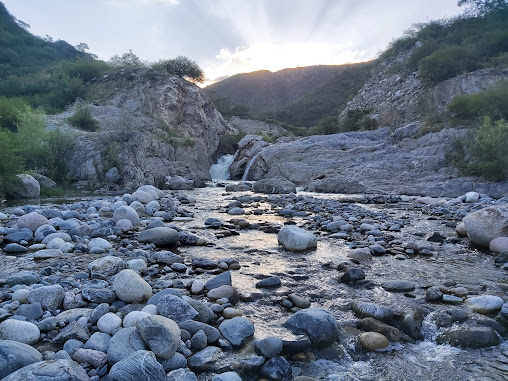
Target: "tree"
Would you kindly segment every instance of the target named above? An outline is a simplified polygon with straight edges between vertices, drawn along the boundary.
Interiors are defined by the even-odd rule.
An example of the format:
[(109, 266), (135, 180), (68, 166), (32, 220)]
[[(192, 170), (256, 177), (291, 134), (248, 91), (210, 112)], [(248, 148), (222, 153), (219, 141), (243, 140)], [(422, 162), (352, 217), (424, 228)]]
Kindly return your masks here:
[(169, 74), (178, 76), (178, 77), (187, 79), (193, 82), (203, 83), (204, 79), (204, 74), (203, 70), (199, 67), (197, 63), (184, 56), (176, 57), (178, 58), (162, 61), (159, 63)]
[(88, 44), (84, 43), (80, 43), (74, 47), (76, 48), (76, 49), (82, 52), (85, 52), (90, 49), (89, 48)]
[(497, 11), (504, 10), (508, 9), (508, 0), (458, 0), (458, 6), (463, 6), (467, 7), (467, 11), (473, 14), (477, 14), (482, 15), (488, 13), (492, 11)]
[(141, 67), (145, 66), (145, 63), (135, 54), (130, 49), (128, 53), (124, 53), (122, 56), (114, 55), (108, 62), (110, 65), (118, 67), (129, 67), (133, 68), (137, 67)]

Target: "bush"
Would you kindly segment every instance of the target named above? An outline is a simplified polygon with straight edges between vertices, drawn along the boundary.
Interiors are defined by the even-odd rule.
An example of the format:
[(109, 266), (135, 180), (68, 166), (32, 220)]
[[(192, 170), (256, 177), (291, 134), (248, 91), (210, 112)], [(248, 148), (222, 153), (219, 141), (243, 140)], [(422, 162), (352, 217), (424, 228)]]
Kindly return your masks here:
[(468, 120), (480, 118), (487, 116), (494, 120), (504, 119), (508, 120), (508, 81), (503, 81), (494, 87), (476, 94), (462, 95), (454, 97), (447, 108), (457, 119), (464, 120)]
[(23, 171), (24, 161), (22, 157), (19, 153), (19, 150), (14, 138), (14, 134), (10, 131), (0, 128), (0, 195), (4, 195), (6, 187), (15, 179), (15, 176)]
[(463, 174), (470, 175), (480, 176), (492, 181), (504, 181), (508, 180), (508, 123), (503, 119), (493, 123), (490, 118), (486, 117), (484, 123), (470, 136), (456, 143), (452, 152), (449, 157), (454, 165), (459, 168)]
[(74, 133), (64, 131), (59, 128), (46, 132), (45, 143), (47, 149), (47, 153), (45, 159), (45, 174), (58, 183), (65, 183), (68, 181), (67, 174), (67, 166), (66, 164), (76, 143), (76, 138)]
[(20, 98), (0, 98), (0, 128), (5, 128), (13, 132), (17, 131), (17, 126), (20, 120), (19, 117), (21, 112), (26, 109), (28, 105), (25, 101)]
[(48, 147), (45, 142), (47, 137), (46, 124), (46, 116), (41, 110), (33, 111), (29, 108), (26, 108), (24, 112), (20, 114), (19, 118), (18, 131), (15, 135), (15, 141), (19, 149), (19, 151), (26, 163), (25, 169), (30, 170), (42, 170), (46, 163), (45, 162), (49, 152)]
[(452, 46), (441, 49), (422, 59), (419, 63), (419, 75), (423, 82), (429, 85), (435, 84), (467, 71), (472, 66), (468, 62), (468, 53), (464, 48), (456, 46)]
[(196, 62), (191, 60), (188, 57), (180, 56), (174, 59), (164, 60), (159, 62), (154, 65), (156, 66), (163, 67), (169, 74), (178, 76), (178, 77), (187, 79), (194, 82), (203, 83), (204, 79), (204, 73), (202, 69), (198, 66)]
[(372, 108), (358, 108), (348, 110), (342, 120), (340, 121), (338, 129), (339, 132), (358, 131), (362, 131), (374, 129), (376, 128), (377, 124), (376, 120), (370, 117), (370, 113), (372, 112)]
[(97, 121), (92, 117), (89, 106), (82, 104), (78, 104), (75, 111), (74, 115), (68, 118), (69, 123), (75, 127), (83, 130), (90, 131), (97, 131), (99, 127)]

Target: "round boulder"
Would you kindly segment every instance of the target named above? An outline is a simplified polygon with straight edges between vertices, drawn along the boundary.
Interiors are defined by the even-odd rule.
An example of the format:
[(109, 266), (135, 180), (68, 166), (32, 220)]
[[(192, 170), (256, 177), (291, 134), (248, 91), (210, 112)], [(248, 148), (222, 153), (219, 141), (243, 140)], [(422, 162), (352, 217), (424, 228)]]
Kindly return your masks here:
[(139, 223), (139, 217), (137, 212), (132, 207), (123, 205), (125, 206), (121, 206), (114, 211), (113, 217), (113, 221), (116, 223), (121, 220), (125, 219), (130, 220), (133, 226), (137, 226)]
[(134, 271), (126, 268), (117, 274), (114, 279), (112, 289), (117, 294), (117, 298), (127, 303), (135, 303), (147, 300), (152, 296), (152, 287)]
[(484, 314), (488, 314), (497, 313), (502, 307), (504, 303), (503, 299), (499, 297), (491, 295), (480, 295), (482, 296), (477, 296), (466, 299), (465, 303), (474, 311), (480, 313)]
[(157, 357), (164, 359), (169, 359), (175, 354), (181, 339), (181, 330), (175, 321), (159, 315), (152, 315), (137, 321), (136, 326), (138, 332), (150, 349)]
[(12, 319), (8, 319), (0, 323), (0, 339), (7, 340), (11, 340), (30, 345), (34, 344), (38, 342), (40, 337), (40, 331), (38, 327), (34, 324), (29, 322), (18, 320)]
[(301, 310), (295, 313), (284, 325), (287, 328), (296, 334), (307, 334), (314, 346), (325, 346), (331, 344), (336, 340), (338, 332), (338, 326), (335, 318), (331, 313), (323, 309), (309, 308), (310, 309)]
[(312, 249), (317, 247), (317, 240), (315, 236), (311, 233), (303, 229), (293, 225), (286, 225), (278, 234), (278, 242), (287, 250), (297, 252), (306, 251), (304, 250)]
[(166, 246), (175, 244), (179, 240), (179, 235), (177, 231), (173, 229), (166, 227), (156, 227), (154, 228), (148, 229), (141, 232), (138, 237), (138, 241), (142, 243), (153, 243), (158, 246)]
[(286, 179), (281, 177), (276, 177), (278, 178), (262, 179), (257, 181), (253, 184), (253, 188), (254, 192), (258, 193), (273, 194), (283, 194), (296, 193), (296, 188), (295, 184), (290, 181)]
[(498, 237), (489, 242), (489, 250), (496, 253), (504, 253), (508, 252), (508, 237)]
[(27, 228), (34, 232), (40, 227), (44, 225), (49, 224), (49, 220), (41, 214), (35, 212), (31, 212), (22, 216), (18, 219), (17, 224), (19, 229)]
[(58, 360), (53, 360), (43, 361), (31, 364), (22, 368), (2, 379), (2, 381), (26, 381), (30, 380), (45, 381), (89, 381), (89, 378), (85, 370), (75, 361), (68, 359), (60, 359)]
[(385, 348), (389, 346), (389, 342), (387, 338), (383, 334), (376, 332), (365, 332), (358, 335), (358, 340), (362, 347), (368, 351), (372, 351)]
[(11, 340), (0, 340), (0, 379), (4, 379), (3, 378), (19, 369), (36, 362), (42, 361), (42, 356), (39, 351), (29, 345)]
[(470, 241), (481, 246), (488, 247), (490, 242), (496, 237), (508, 237), (508, 205), (498, 205), (481, 209), (477, 211), (470, 213), (464, 217), (463, 221), (465, 225)]

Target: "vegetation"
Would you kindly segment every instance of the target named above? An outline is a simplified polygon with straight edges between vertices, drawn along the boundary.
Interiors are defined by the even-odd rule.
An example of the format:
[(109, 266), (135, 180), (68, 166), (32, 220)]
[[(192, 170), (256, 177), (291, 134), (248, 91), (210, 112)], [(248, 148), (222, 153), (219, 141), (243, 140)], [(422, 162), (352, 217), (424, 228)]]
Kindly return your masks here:
[(92, 117), (90, 109), (88, 105), (81, 103), (77, 104), (75, 113), (70, 117), (68, 119), (69, 123), (75, 127), (87, 131), (97, 131), (99, 127), (98, 125), (98, 121)]
[(346, 114), (339, 124), (339, 132), (356, 131), (362, 131), (375, 129), (377, 125), (377, 121), (370, 116), (372, 109), (368, 108), (359, 108), (355, 109), (351, 109), (346, 112)]
[(213, 100), (215, 108), (223, 115), (223, 117), (229, 120), (233, 116), (237, 116), (243, 118), (248, 118), (252, 116), (248, 106), (241, 104), (233, 104), (230, 99), (231, 98), (225, 97), (220, 97)]
[(20, 173), (24, 167), (24, 163), (23, 159), (19, 153), (19, 147), (15, 143), (14, 134), (10, 131), (4, 129), (0, 129), (0, 195), (5, 194), (5, 190), (15, 177), (15, 175)]
[(203, 83), (204, 79), (204, 73), (202, 69), (198, 66), (196, 62), (191, 60), (188, 57), (180, 56), (174, 59), (164, 60), (159, 62), (154, 65), (157, 67), (162, 67), (165, 71), (171, 75), (175, 75), (181, 78), (187, 79), (193, 82)]

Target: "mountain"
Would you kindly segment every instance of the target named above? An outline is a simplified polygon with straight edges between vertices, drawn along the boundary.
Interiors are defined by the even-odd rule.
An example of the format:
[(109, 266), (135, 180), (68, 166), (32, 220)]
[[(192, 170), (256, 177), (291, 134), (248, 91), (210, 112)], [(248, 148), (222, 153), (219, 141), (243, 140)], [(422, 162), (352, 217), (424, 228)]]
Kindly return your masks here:
[(352, 65), (333, 66), (321, 65), (285, 69), (275, 72), (264, 70), (251, 73), (236, 75), (206, 87), (205, 90), (214, 101), (220, 98), (229, 99), (232, 105), (246, 105), (252, 114), (258, 114), (270, 111), (274, 111), (305, 96), (328, 81), (340, 72)]
[(50, 42), (33, 35), (18, 25), (15, 17), (8, 12), (4, 4), (0, 2), (0, 78), (4, 78), (10, 75), (23, 75), (36, 72), (43, 68), (55, 63), (55, 62), (74, 59), (80, 57), (87, 57), (88, 54), (79, 51), (65, 41)]

